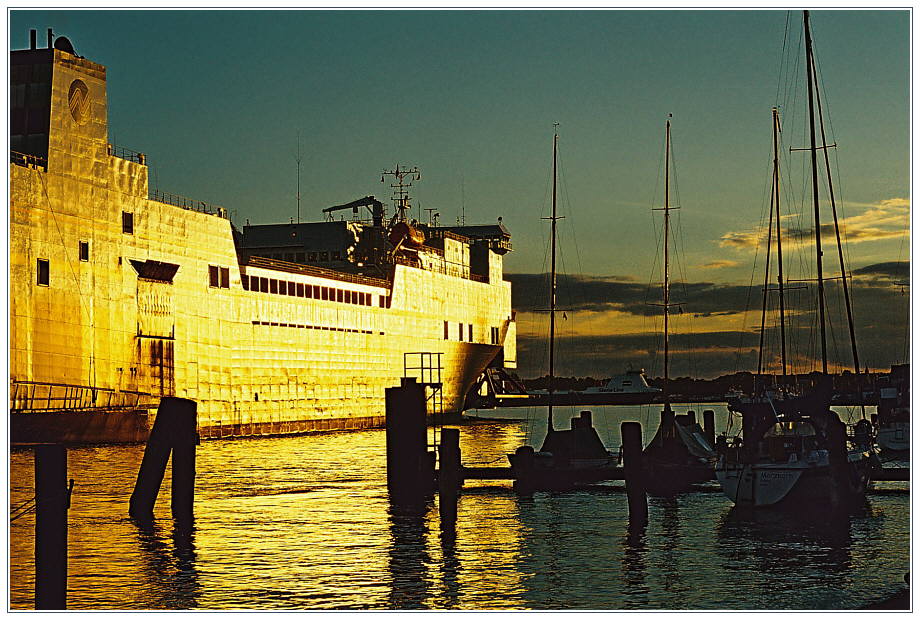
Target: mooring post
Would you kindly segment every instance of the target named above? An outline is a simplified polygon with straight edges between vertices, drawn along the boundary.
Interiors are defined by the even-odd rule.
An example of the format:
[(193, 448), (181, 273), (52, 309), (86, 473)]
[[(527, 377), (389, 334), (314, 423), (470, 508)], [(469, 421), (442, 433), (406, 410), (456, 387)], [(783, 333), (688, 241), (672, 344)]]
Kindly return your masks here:
[(645, 474), (642, 461), (643, 457), (642, 448), (642, 430), (639, 422), (622, 422), (621, 427), (621, 435), (623, 450), (623, 463), (626, 486), (629, 515), (629, 529), (641, 528), (646, 526), (648, 522), (648, 511), (645, 478)]
[(461, 457), (459, 443), (459, 429), (445, 428), (441, 430), (441, 437), (439, 449), (439, 457), (440, 465), (438, 473), (439, 503), (439, 511), (442, 527), (451, 526), (455, 523), (457, 515), (457, 504), (459, 490), (462, 484)]
[[(193, 400), (171, 397), (163, 397), (159, 405), (156, 418), (147, 443), (135, 486), (129, 502), (129, 515), (136, 519), (152, 519), (154, 506), (165, 472), (170, 453), (179, 438), (187, 434), (187, 426), (191, 418), (193, 431), (196, 418), (196, 405)], [(177, 481), (175, 470), (172, 481), (180, 483), (179, 496), (187, 495), (190, 489), (193, 497), (194, 471), (194, 449), (191, 456), (191, 488), (189, 484), (188, 450), (179, 450), (184, 453), (179, 460), (180, 475)], [(173, 488), (173, 504), (176, 508), (177, 490)], [(177, 465), (174, 458), (174, 469)]]
[(412, 378), (402, 378), (400, 387), (386, 388), (385, 392), (386, 414), (386, 438), (387, 484), (391, 499), (401, 502), (411, 502), (420, 501), (431, 489), (429, 459), (426, 447), (426, 402), (424, 386)]
[(67, 514), (70, 491), (67, 480), (66, 447), (57, 445), (40, 445), (35, 448), (35, 491), (36, 497), (35, 540), (35, 608), (39, 610), (66, 609), (67, 571)]
[(195, 401), (171, 397), (172, 421), (171, 437), (172, 455), (172, 473), (171, 508), (173, 516), (176, 520), (189, 522), (193, 519), (194, 505), (194, 488), (196, 472), (196, 447), (198, 443), (197, 424), (197, 405)]
[(534, 449), (530, 446), (522, 446), (517, 448), (515, 455), (513, 488), (515, 492), (521, 495), (532, 495), (535, 489), (534, 469), (535, 463), (535, 456)]
[(703, 414), (704, 434), (708, 441), (711, 447), (715, 448), (715, 429), (714, 410), (704, 410)]

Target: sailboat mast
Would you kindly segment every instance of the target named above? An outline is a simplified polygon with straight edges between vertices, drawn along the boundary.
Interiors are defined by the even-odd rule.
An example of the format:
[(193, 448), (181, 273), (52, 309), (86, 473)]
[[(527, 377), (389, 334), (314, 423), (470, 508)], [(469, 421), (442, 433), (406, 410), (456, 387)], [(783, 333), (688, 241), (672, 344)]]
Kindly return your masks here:
[(754, 379), (756, 392), (757, 381), (763, 373), (763, 362), (765, 346), (766, 320), (768, 305), (771, 259), (771, 251), (773, 234), (774, 202), (774, 197), (775, 187), (771, 187), (770, 209), (768, 219), (768, 231), (766, 252), (765, 257), (764, 275), (762, 297), (762, 309), (759, 341), (757, 375)]
[(552, 201), (551, 232), (551, 267), (550, 290), (550, 321), (548, 401), (548, 430), (553, 431), (553, 400), (555, 321), (556, 289), (556, 239), (557, 217), (557, 149), (558, 135), (554, 126), (553, 148)]
[(823, 275), (821, 237), (817, 165), (817, 152), (815, 130), (814, 97), (814, 66), (809, 18), (809, 11), (805, 10), (804, 15), (804, 27), (806, 47), (808, 101), (809, 107), (810, 146), (812, 166), (812, 180), (817, 273), (819, 316), (822, 362), (822, 373), (827, 374), (828, 370), (827, 355), (825, 313), (825, 301)]
[(860, 367), (857, 348), (850, 295), (849, 294), (848, 279), (843, 255), (839, 223), (837, 215), (830, 163), (829, 162), (828, 148), (823, 117), (820, 95), (820, 90), (815, 82), (815, 90), (819, 119), (827, 182), (833, 217), (841, 274), (842, 284), (847, 315), (849, 332), (855, 373), (860, 375)]
[(780, 183), (780, 174), (778, 148), (778, 135), (781, 129), (780, 125), (778, 109), (774, 107), (772, 111), (773, 121), (773, 147), (774, 155), (773, 178), (773, 192), (775, 204), (778, 274), (778, 287), (780, 314), (781, 353), (782, 375), (787, 376), (787, 364), (785, 330), (785, 313), (784, 290), (782, 244), (781, 239)]
[(663, 241), (664, 248), (663, 301), (663, 320), (664, 342), (663, 346), (664, 368), (664, 380), (663, 395), (665, 406), (669, 406), (669, 345), (668, 330), (669, 308), (669, 219), (670, 206), (669, 202), (670, 144), (670, 119), (666, 123), (665, 179)]

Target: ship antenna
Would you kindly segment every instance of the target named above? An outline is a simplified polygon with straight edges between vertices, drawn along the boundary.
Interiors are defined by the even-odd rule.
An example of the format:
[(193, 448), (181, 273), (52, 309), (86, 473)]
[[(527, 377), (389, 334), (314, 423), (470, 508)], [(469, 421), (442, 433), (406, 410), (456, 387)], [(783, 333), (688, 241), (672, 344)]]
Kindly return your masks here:
[(405, 221), (407, 213), (410, 209), (408, 188), (412, 186), (411, 180), (418, 181), (421, 177), (418, 167), (406, 168), (401, 169), (398, 163), (394, 170), (383, 170), (381, 178), (381, 182), (385, 182), (385, 177), (389, 175), (395, 177), (395, 183), (391, 183), (389, 186), (395, 190), (392, 200), (394, 200), (395, 212), (392, 224), (398, 221)]
[(297, 208), (297, 223), (300, 224), (300, 206), (301, 202), (300, 183), (301, 161), (302, 161), (301, 152), (301, 147), (300, 130), (297, 133), (297, 154), (296, 158), (297, 168), (297, 192), (296, 196)]
[(465, 226), (465, 188), (464, 177), (465, 176), (461, 175), (461, 207), (460, 226)]

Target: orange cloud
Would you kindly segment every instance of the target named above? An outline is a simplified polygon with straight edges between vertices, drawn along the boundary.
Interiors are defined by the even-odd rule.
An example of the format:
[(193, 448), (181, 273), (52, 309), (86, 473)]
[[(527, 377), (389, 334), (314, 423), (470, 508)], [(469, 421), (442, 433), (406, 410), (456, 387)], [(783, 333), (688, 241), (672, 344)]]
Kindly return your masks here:
[(740, 264), (738, 261), (722, 259), (709, 262), (704, 264), (698, 265), (699, 268), (704, 269), (718, 269), (737, 266)]
[[(906, 198), (890, 198), (871, 205), (853, 204), (848, 206), (865, 209), (862, 213), (840, 219), (840, 228), (845, 242), (854, 243), (904, 237), (909, 236), (910, 202)], [(746, 231), (731, 231), (721, 235), (719, 246), (743, 250), (760, 246), (766, 243), (767, 227), (761, 226), (755, 229)], [(783, 232), (784, 238), (788, 241), (799, 244), (813, 244), (814, 228), (800, 228), (785, 226)], [(825, 222), (821, 228), (822, 236), (831, 236), (835, 234), (833, 222)], [(790, 219), (787, 215), (783, 220)]]

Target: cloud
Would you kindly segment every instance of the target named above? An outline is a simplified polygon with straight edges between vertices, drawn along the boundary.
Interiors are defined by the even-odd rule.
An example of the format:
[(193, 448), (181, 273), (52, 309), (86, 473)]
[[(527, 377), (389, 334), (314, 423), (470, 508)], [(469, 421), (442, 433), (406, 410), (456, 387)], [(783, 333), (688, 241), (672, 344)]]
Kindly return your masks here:
[(716, 260), (706, 263), (698, 265), (699, 268), (704, 269), (718, 269), (737, 266), (740, 264), (738, 261), (722, 259), (723, 260)]
[[(585, 291), (601, 294), (601, 298), (582, 302), (582, 311), (569, 314), (568, 321), (557, 324), (557, 365), (559, 374), (602, 378), (617, 374), (629, 365), (646, 368), (652, 376), (661, 372), (662, 335), (657, 330), (655, 321), (643, 321), (637, 314), (660, 314), (660, 307), (644, 305), (645, 287), (629, 281), (616, 282), (613, 278), (567, 277), (567, 286), (583, 286)], [(756, 370), (760, 335), (760, 307), (762, 296), (760, 287), (717, 285), (705, 282), (687, 284), (687, 298), (701, 315), (718, 318), (689, 322), (677, 321), (671, 342), (673, 376), (712, 377), (741, 370)], [(907, 359), (909, 339), (909, 297), (900, 286), (891, 286), (909, 275), (909, 264), (905, 260), (868, 265), (856, 270), (851, 286), (852, 306), (861, 368), (883, 369)], [(797, 373), (819, 369), (820, 344), (815, 332), (815, 286), (809, 283), (786, 292), (786, 342), (790, 368)], [(840, 280), (829, 280), (824, 288), (828, 311), (827, 342), (831, 370), (852, 368), (852, 355)], [(521, 376), (538, 377), (546, 372), (547, 337), (544, 329), (530, 330), (518, 324), (518, 363)], [(765, 337), (768, 370), (779, 370), (779, 319), (771, 314), (767, 319)], [(543, 274), (510, 274), (517, 301), (521, 279), (543, 281)], [(613, 292), (625, 296), (615, 305), (605, 297)], [(544, 308), (542, 290), (528, 293)], [(773, 311), (778, 301), (774, 294), (768, 300)], [(576, 330), (568, 326), (574, 322), (586, 328)], [(634, 312), (632, 319), (622, 312)], [(526, 312), (514, 303), (519, 313)]]
[[(591, 311), (616, 310), (639, 316), (653, 316), (661, 313), (660, 300), (660, 283), (642, 284), (625, 278), (570, 275), (557, 275), (557, 308), (570, 311), (586, 310)], [(710, 282), (682, 283), (678, 282), (671, 287), (672, 302), (681, 304), (681, 311), (697, 316), (709, 316), (741, 312), (748, 308), (750, 288), (746, 286), (709, 283)], [(549, 274), (506, 274), (506, 278), (512, 283), (512, 307), (521, 312), (547, 311)]]
[(880, 263), (872, 264), (853, 270), (852, 273), (856, 277), (863, 276), (888, 280), (895, 280), (901, 282), (908, 282), (910, 277), (910, 263), (907, 261), (891, 261)]
[[(890, 198), (873, 205), (867, 205), (862, 213), (839, 219), (841, 235), (845, 242), (856, 243), (909, 236), (909, 200), (904, 198)], [(719, 246), (742, 250), (763, 246), (766, 242), (767, 229), (764, 225), (751, 230), (726, 232), (720, 237)], [(813, 244), (814, 227), (807, 228), (788, 226), (783, 228), (783, 239), (799, 244)], [(833, 239), (836, 233), (833, 221), (823, 223), (821, 227), (822, 238)], [(787, 215), (782, 220), (790, 219)]]

